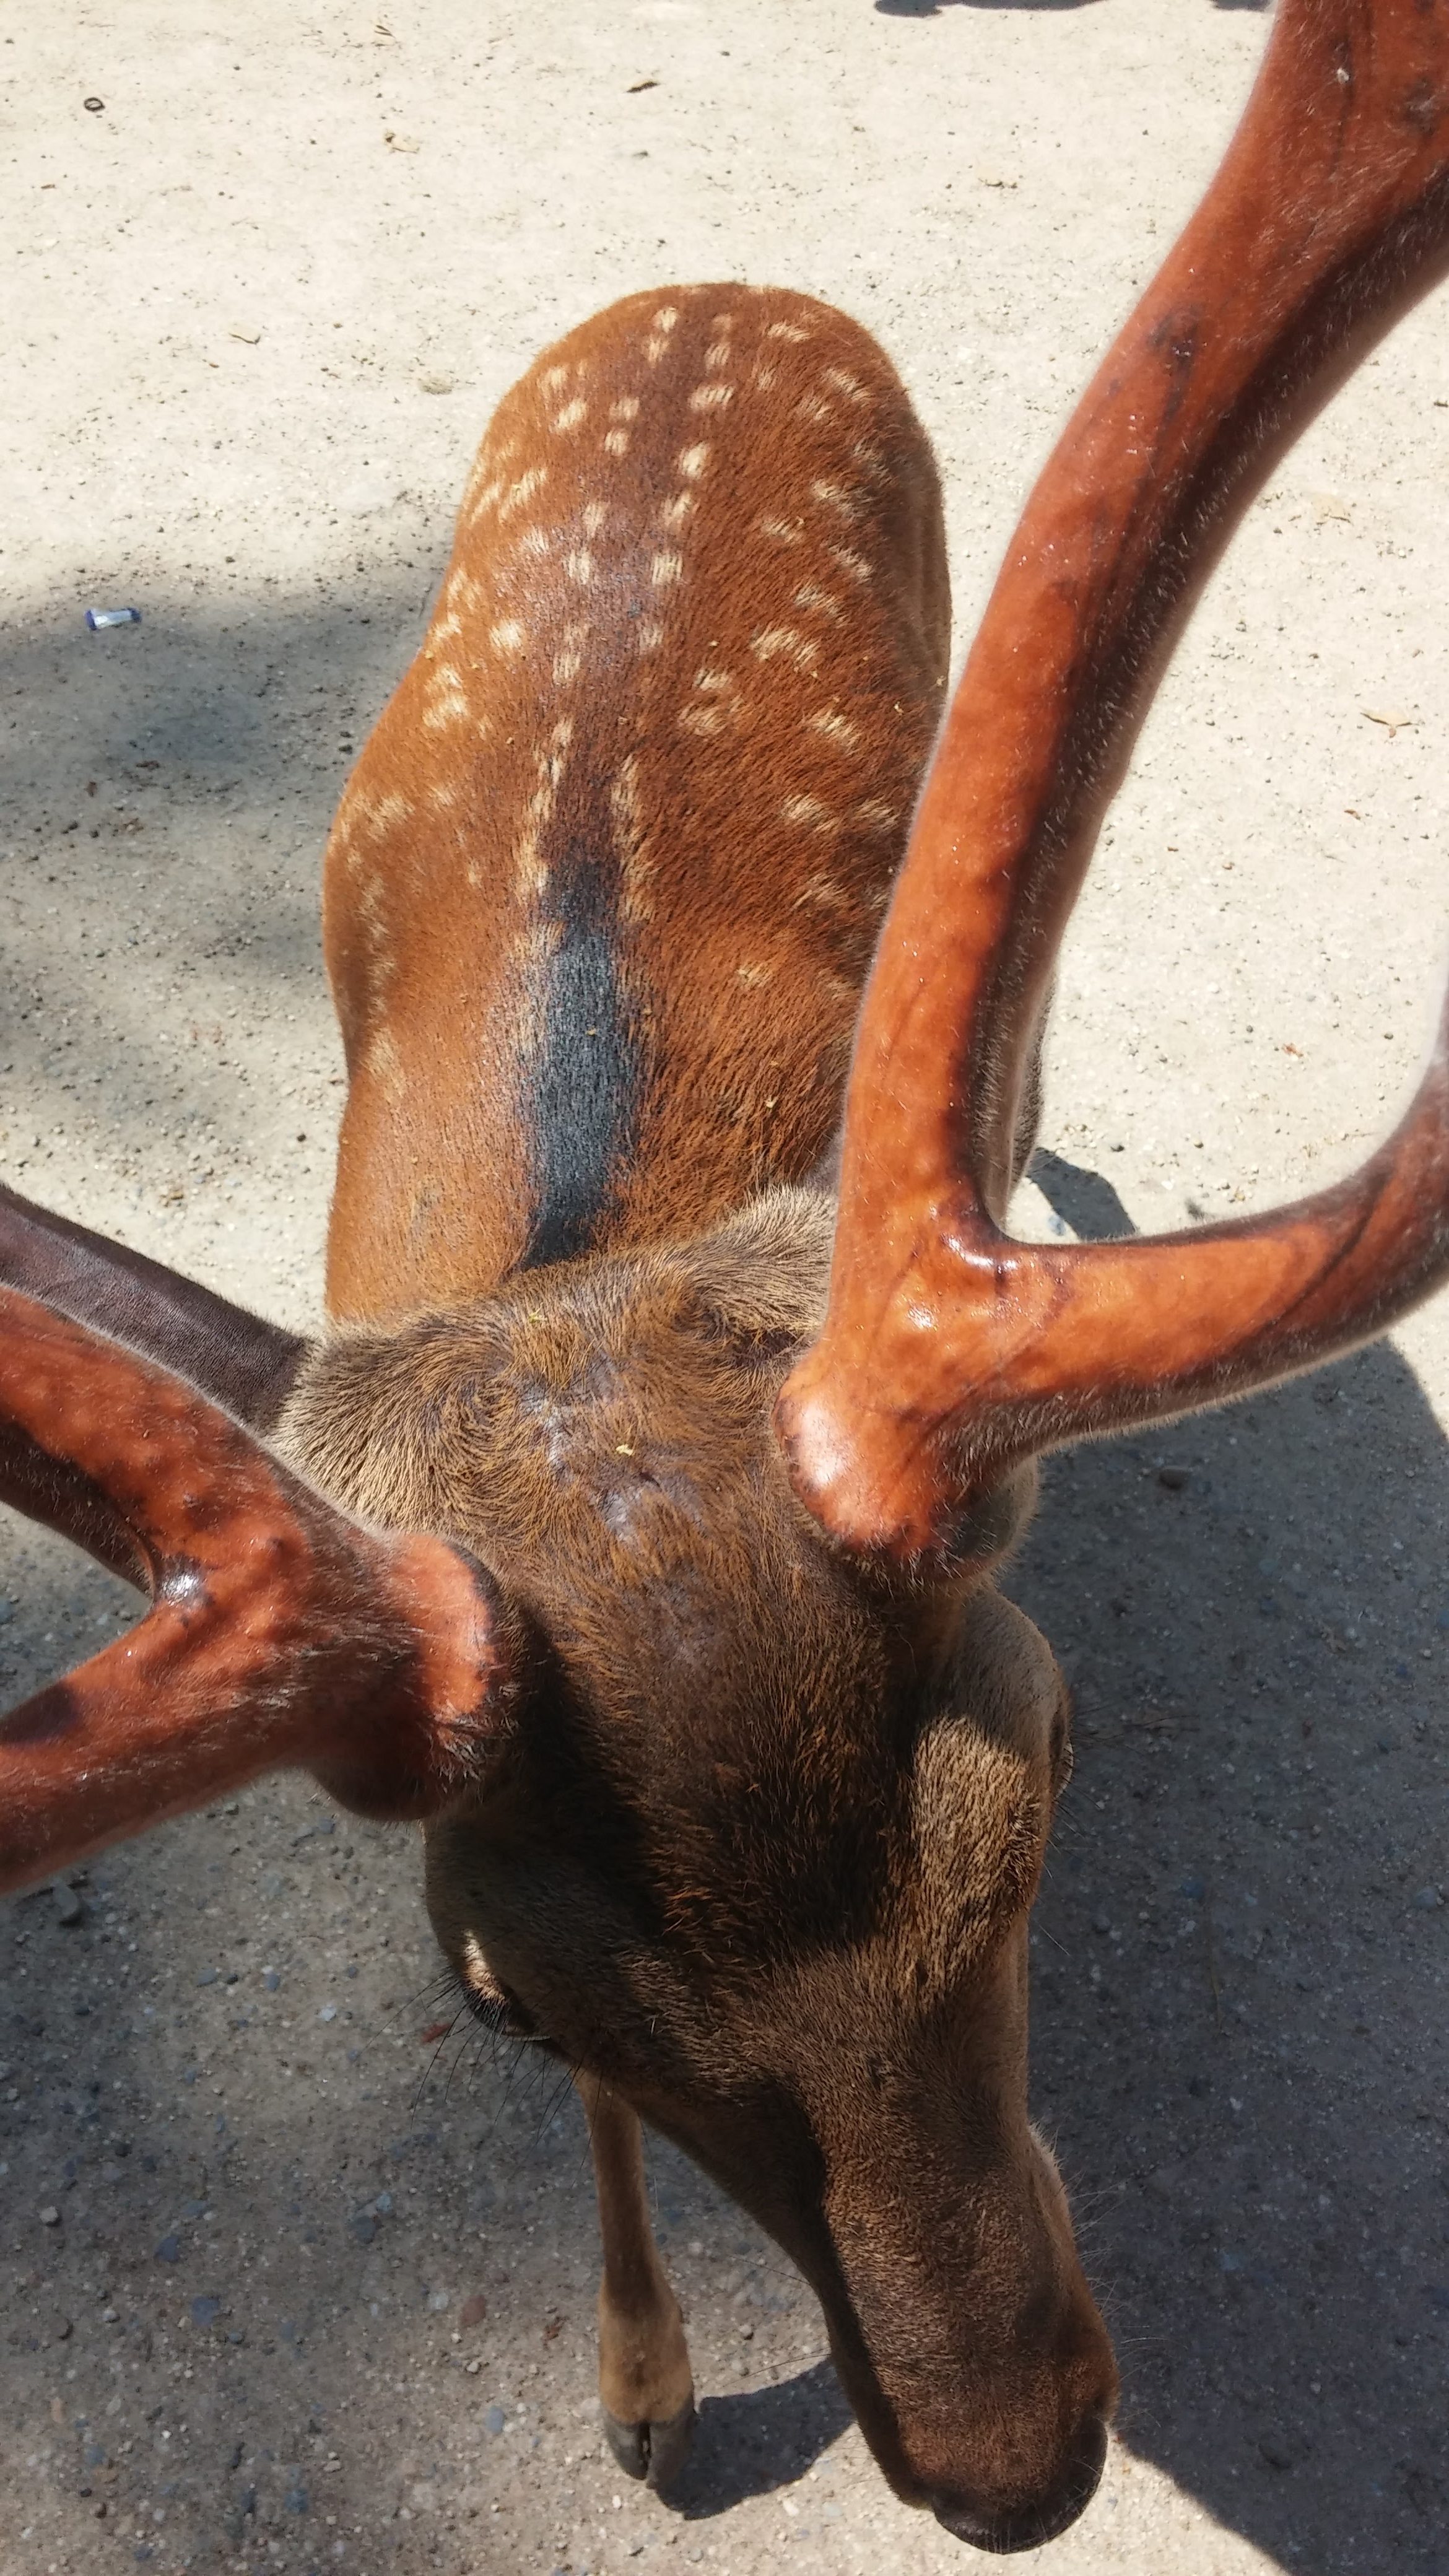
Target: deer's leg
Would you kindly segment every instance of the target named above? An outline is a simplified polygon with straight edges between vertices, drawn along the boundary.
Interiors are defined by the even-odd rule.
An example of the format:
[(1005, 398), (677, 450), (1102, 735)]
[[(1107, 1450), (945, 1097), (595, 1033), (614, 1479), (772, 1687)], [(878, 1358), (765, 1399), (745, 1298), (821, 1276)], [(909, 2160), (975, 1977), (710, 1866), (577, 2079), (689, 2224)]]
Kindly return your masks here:
[(603, 2426), (619, 2466), (656, 2487), (667, 2484), (687, 2456), (696, 2422), (690, 2361), (680, 2311), (653, 2241), (647, 2205), (640, 2122), (630, 2106), (596, 2079), (584, 2076), (578, 2082), (589, 2125), (596, 2180), (603, 2260), (599, 2300), (599, 2383)]

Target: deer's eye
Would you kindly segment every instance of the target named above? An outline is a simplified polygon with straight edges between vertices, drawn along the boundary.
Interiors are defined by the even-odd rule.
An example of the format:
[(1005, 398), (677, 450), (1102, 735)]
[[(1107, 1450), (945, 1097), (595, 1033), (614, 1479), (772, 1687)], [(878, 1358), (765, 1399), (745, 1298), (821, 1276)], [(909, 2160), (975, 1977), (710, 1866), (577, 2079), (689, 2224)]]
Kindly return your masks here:
[(472, 2017), (494, 2036), (519, 2040), (534, 2040), (540, 2036), (537, 2025), (520, 2004), (500, 1986), (495, 1983), (486, 1991), (479, 1991), (470, 1986), (466, 1990), (466, 2001)]

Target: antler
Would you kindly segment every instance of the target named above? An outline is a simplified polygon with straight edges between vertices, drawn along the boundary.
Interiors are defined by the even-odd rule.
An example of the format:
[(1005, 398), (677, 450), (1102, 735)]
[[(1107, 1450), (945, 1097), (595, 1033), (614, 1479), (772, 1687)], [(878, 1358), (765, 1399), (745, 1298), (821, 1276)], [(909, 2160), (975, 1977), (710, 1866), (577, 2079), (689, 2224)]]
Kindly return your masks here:
[(514, 1638), (484, 1569), (438, 1539), (381, 1537), (348, 1520), (185, 1381), (20, 1294), (0, 1289), (0, 1498), (61, 1531), (154, 1596), (151, 1614), (132, 1632), (0, 1721), (0, 1889), (11, 1887), (286, 1763), (307, 1766), (338, 1801), (373, 1816), (400, 1818), (433, 1812), (475, 1775), (506, 1729)]
[(126, 1246), (100, 1236), (0, 1185), (0, 1281), (174, 1368), (251, 1427), (266, 1434), (275, 1427), (308, 1347), (305, 1341)]
[(1023, 1080), (1063, 928), (1152, 692), (1198, 588), (1268, 469), (1368, 348), (1449, 265), (1449, 11), (1417, 0), (1284, 0), (1243, 122), (1208, 195), (1091, 386), (1033, 493), (988, 606), (934, 761), (863, 1007), (849, 1094), (831, 1297), (822, 1337), (787, 1380), (777, 1418), (798, 1492), (845, 1543), (907, 1557), (944, 1545), (971, 1498), (1034, 1450), (1219, 1399), (1324, 1358), (1380, 1331), (1449, 1269), (1449, 1019), (1410, 1112), (1387, 1145), (1347, 1183), (1267, 1216), (1152, 1240), (1037, 1248), (1002, 1234)]

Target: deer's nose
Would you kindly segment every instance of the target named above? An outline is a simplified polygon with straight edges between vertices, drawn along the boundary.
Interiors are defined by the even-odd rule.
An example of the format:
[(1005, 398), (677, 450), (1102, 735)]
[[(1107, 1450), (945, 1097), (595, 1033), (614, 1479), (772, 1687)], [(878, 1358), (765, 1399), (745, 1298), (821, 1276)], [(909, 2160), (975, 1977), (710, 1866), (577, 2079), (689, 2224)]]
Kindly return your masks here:
[(1003, 2510), (991, 2508), (971, 2497), (936, 2491), (928, 2499), (939, 2521), (953, 2535), (983, 2552), (1005, 2555), (1039, 2547), (1055, 2539), (1077, 2519), (1097, 2489), (1107, 2452), (1107, 2423), (1097, 2413), (1086, 2418), (1075, 2440), (1065, 2471), (1054, 2487), (1041, 2497)]

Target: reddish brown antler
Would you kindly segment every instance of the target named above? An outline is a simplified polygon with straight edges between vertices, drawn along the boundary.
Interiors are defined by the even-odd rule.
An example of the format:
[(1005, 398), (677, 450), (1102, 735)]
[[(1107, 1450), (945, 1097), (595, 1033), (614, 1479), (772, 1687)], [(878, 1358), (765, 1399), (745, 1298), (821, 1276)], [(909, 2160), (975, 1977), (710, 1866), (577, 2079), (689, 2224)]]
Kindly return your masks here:
[(830, 1309), (822, 1336), (786, 1384), (778, 1418), (799, 1492), (846, 1543), (907, 1556), (944, 1543), (968, 1499), (1033, 1450), (1219, 1398), (1325, 1357), (1379, 1331), (1449, 1268), (1449, 1104), (1444, 1033), (1410, 1113), (1388, 1145), (1343, 1186), (1260, 1219), (1146, 1241), (1036, 1249), (1002, 1235), (1018, 1106), (1057, 944), (1142, 716), (1192, 599), (1261, 477), (1358, 359), (1449, 263), (1449, 10), (1431, 0), (1283, 0), (1261, 76), (1217, 180), (1091, 387), (1033, 494), (986, 612), (936, 757), (864, 1005), (851, 1081)]
[(0, 1889), (13, 1886), (281, 1765), (307, 1766), (341, 1802), (375, 1816), (404, 1817), (433, 1812), (474, 1775), (504, 1729), (509, 1663), (496, 1593), (484, 1571), (440, 1540), (380, 1537), (347, 1520), (183, 1380), (19, 1294), (0, 1289), (0, 1498), (59, 1529), (153, 1595), (154, 1608), (138, 1628), (0, 1721)]

